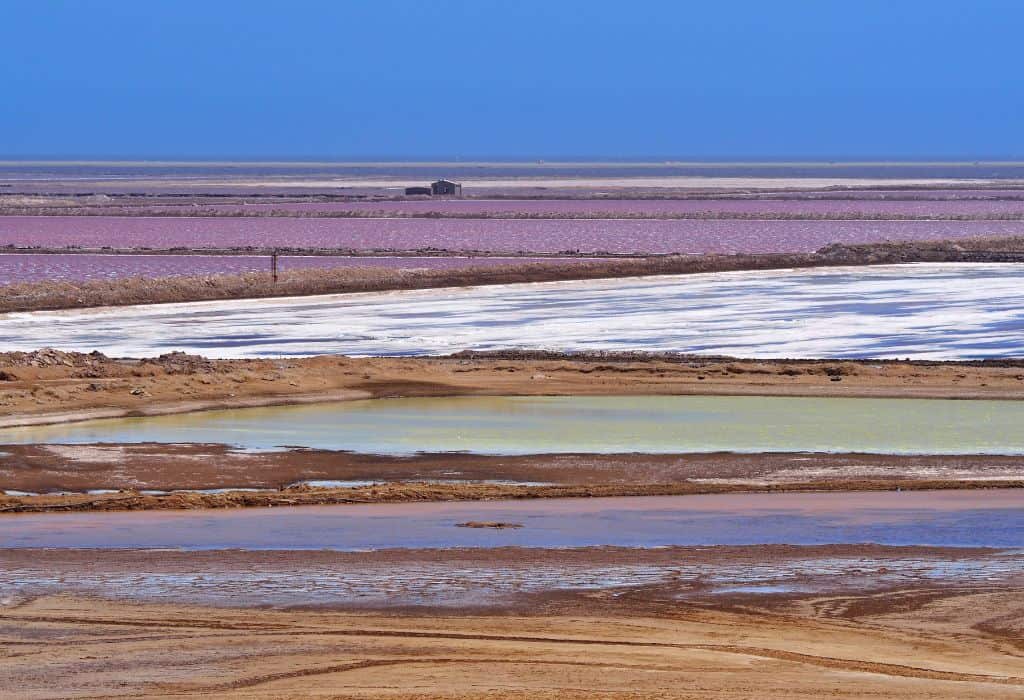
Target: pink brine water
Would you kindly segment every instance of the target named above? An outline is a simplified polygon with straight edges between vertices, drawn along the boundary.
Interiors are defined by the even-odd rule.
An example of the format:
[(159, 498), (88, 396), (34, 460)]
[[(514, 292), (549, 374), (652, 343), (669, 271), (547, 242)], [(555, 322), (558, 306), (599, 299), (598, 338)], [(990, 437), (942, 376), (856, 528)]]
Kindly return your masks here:
[(1024, 235), (1024, 221), (898, 221), (634, 220), (396, 219), (116, 217), (28, 217), (0, 217), (0, 245), (57, 247), (72, 246), (86, 247), (151, 248), (196, 247), (200, 248), (291, 247), (369, 250), (418, 250), (431, 248), (455, 251), (626, 253), (725, 253), (810, 252), (830, 243), (865, 243), (892, 240), (922, 240), (982, 236)]

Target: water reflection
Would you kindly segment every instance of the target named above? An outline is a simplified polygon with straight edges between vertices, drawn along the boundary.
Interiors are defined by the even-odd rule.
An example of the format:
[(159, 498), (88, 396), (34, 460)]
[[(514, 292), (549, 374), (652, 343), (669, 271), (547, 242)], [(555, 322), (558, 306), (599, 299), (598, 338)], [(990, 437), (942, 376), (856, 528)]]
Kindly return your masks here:
[[(273, 550), (277, 549), (354, 551), (399, 548), (489, 547), (511, 546), (556, 548), (594, 546), (656, 547), (677, 545), (842, 544), (929, 545), (963, 547), (1024, 547), (1024, 493), (1010, 491), (771, 494), (748, 494), (446, 503), (386, 504), (246, 509), (229, 511), (53, 514), (4, 516), (4, 548), (152, 548)], [(497, 521), (523, 524), (522, 528), (498, 530), (455, 527), (458, 522)]]

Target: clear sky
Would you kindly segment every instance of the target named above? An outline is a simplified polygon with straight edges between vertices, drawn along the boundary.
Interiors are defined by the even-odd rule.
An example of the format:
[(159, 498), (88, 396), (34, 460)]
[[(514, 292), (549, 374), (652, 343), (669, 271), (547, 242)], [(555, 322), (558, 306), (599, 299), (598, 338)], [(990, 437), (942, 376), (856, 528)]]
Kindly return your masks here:
[(247, 158), (522, 158), (859, 159), (882, 158), (1024, 158), (1024, 86), (1020, 48), (1024, 3), (1019, 0), (191, 0), (4, 0), (0, 13), (0, 157)]

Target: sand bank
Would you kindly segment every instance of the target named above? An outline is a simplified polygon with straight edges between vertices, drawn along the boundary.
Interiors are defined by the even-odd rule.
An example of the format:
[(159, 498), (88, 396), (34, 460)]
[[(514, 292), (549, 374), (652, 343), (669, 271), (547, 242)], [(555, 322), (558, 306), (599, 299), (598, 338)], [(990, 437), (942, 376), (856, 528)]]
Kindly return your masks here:
[(140, 360), (119, 360), (100, 355), (46, 351), (0, 354), (0, 427), (54, 423), (96, 418), (181, 413), (207, 409), (382, 397), (489, 395), (555, 396), (562, 395), (725, 395), (1024, 399), (1024, 361), (958, 362), (745, 360), (713, 357), (602, 353), (563, 355), (555, 353), (524, 353), (474, 354), (435, 358), (356, 358), (329, 356), (280, 360), (215, 360), (178, 354)]
[[(1020, 588), (968, 584), (948, 589), (922, 582), (880, 593), (830, 593), (797, 597), (739, 596), (717, 602), (677, 600), (618, 589), (556, 594), (534, 600), (530, 609), (489, 616), (475, 609), (407, 614), (305, 610), (229, 609), (167, 603), (128, 604), (66, 595), (11, 601), (0, 612), (5, 663), (0, 664), (0, 686), (20, 698), (139, 697), (307, 698), (311, 697), (392, 698), (485, 698), (497, 700), (647, 700), (651, 698), (768, 697), (784, 700), (810, 697), (853, 698), (1020, 698), (1024, 668), (1019, 652)], [(216, 571), (221, 571), (224, 553), (217, 553)]]
[(45, 351), (0, 354), (0, 427), (54, 423), (96, 418), (180, 413), (207, 409), (379, 397), (489, 395), (555, 396), (562, 395), (730, 395), (1024, 399), (1024, 361), (956, 362), (750, 360), (713, 357), (602, 353), (573, 355), (516, 352), (431, 358), (356, 358), (329, 356), (280, 360), (215, 360), (178, 354), (140, 360), (117, 360), (102, 355)]

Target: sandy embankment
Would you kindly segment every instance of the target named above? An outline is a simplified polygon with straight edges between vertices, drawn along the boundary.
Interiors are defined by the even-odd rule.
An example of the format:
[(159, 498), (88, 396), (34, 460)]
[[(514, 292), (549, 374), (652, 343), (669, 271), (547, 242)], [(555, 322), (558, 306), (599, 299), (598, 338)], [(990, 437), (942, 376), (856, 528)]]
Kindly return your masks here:
[[(964, 584), (952, 587), (921, 579), (887, 591), (829, 591), (799, 595), (732, 595), (693, 600), (673, 597), (681, 584), (560, 591), (526, 597), (527, 606), (486, 615), (476, 608), (425, 608), (383, 612), (295, 609), (219, 608), (176, 603), (113, 602), (69, 595), (8, 599), (0, 610), (0, 687), (21, 697), (173, 696), (295, 698), (311, 697), (521, 700), (696, 698), (716, 697), (829, 698), (1018, 698), (1024, 686), (1024, 662), (1019, 653), (1020, 587), (1012, 585)], [(285, 572), (296, 566), (306, 574), (361, 566), (326, 553), (252, 553), (140, 554), (0, 551), (5, 568), (55, 570), (71, 581), (84, 574), (96, 582), (158, 578), (161, 572), (199, 578), (196, 589), (208, 588), (222, 573)], [(513, 570), (549, 566), (551, 557), (614, 565), (615, 556), (589, 551), (557, 555), (538, 553), (532, 563), (489, 551), (488, 561)], [(816, 556), (894, 567), (888, 560), (914, 554), (823, 551)], [(761, 549), (748, 565), (781, 564), (788, 555)], [(630, 564), (650, 557), (626, 551), (619, 557)], [(446, 566), (464, 566), (465, 554), (445, 557)], [(743, 561), (745, 554), (725, 554), (710, 558)], [(406, 553), (398, 568), (414, 566)]]
[(166, 414), (208, 409), (399, 396), (519, 395), (528, 396), (595, 395), (736, 395), (988, 399), (1024, 399), (1024, 360), (969, 362), (943, 362), (776, 360), (741, 360), (713, 357), (603, 353), (580, 355), (517, 352), (426, 358), (353, 358), (338, 356), (287, 359), (213, 360), (175, 353), (145, 360), (116, 360), (100, 355), (44, 350), (31, 353), (0, 353), (0, 427), (64, 422), (94, 418)]

